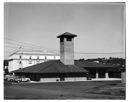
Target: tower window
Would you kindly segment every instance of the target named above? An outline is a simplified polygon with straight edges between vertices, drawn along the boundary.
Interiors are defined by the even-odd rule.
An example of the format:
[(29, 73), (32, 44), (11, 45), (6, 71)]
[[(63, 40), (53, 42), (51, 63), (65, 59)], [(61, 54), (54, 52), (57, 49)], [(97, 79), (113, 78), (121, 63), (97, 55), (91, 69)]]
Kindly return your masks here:
[(60, 42), (63, 42), (64, 40), (64, 38), (60, 38)]
[(68, 36), (67, 41), (71, 41), (73, 40), (69, 37)]

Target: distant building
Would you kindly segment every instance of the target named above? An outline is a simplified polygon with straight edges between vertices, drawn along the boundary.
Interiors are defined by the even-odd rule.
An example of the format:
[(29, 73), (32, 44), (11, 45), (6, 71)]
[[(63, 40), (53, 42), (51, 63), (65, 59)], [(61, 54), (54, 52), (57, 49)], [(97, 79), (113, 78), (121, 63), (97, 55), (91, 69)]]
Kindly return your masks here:
[(9, 59), (9, 64), (8, 69), (9, 67), (9, 72), (19, 69), (20, 69), (30, 66), (44, 62), (50, 60), (55, 60), (60, 59), (60, 56), (58, 54), (46, 51), (39, 52), (27, 51), (19, 51), (15, 53), (13, 53), (13, 54), (9, 56), (8, 61)]

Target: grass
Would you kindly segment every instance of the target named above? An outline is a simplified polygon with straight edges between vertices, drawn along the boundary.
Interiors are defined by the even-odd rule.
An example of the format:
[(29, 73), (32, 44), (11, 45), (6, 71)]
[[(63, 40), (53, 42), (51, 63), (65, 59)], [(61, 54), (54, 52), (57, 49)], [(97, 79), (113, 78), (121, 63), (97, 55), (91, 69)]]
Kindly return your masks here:
[(64, 82), (46, 83), (24, 83), (14, 84), (6, 83), (5, 81), (4, 94), (4, 99), (125, 99), (125, 88), (121, 83), (120, 81), (87, 81), (85, 82)]

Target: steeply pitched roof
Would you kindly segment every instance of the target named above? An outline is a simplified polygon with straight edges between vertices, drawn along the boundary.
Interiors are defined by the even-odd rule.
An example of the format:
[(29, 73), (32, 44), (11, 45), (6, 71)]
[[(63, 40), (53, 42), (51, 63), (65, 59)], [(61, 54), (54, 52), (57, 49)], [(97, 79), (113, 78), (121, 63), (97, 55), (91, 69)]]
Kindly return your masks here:
[(17, 72), (32, 73), (81, 73), (79, 72), (85, 73), (88, 71), (84, 69), (84, 68), (76, 66), (77, 65), (65, 65), (61, 62), (59, 61), (61, 60), (51, 60), (53, 61), (49, 61), (42, 63), (31, 66), (21, 69), (13, 71), (13, 72)]

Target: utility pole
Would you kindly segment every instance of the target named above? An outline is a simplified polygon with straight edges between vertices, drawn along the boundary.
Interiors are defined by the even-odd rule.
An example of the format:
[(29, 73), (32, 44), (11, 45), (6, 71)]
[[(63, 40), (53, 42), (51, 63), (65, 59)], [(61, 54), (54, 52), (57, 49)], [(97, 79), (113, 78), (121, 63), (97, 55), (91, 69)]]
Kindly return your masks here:
[(22, 53), (21, 48), (22, 50), (22, 44), (19, 48), (19, 51), (21, 51), (20, 59), (20, 63), (21, 75), (21, 82), (22, 80)]

